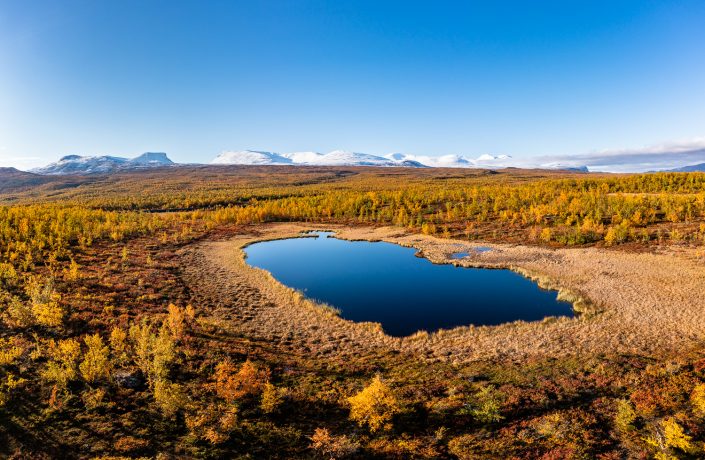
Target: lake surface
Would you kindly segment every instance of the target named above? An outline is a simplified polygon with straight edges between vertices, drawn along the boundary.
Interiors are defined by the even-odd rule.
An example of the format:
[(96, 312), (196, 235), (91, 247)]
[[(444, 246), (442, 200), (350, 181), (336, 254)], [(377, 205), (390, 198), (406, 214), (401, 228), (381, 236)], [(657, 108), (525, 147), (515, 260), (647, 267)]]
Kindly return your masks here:
[(556, 301), (556, 292), (542, 290), (533, 282), (509, 270), (476, 269), (433, 264), (426, 259), (414, 256), (417, 250), (383, 242), (353, 242), (336, 239), (325, 232), (314, 232), (316, 236), (256, 243), (245, 248), (248, 264), (270, 271), (274, 277), (287, 286), (304, 291), (307, 297), (327, 303), (341, 310), (341, 317), (356, 321), (372, 321), (381, 323), (386, 333), (395, 336), (405, 336), (420, 330), (432, 331), (464, 325), (494, 325), (517, 320), (534, 321), (549, 316), (573, 316), (572, 304)]

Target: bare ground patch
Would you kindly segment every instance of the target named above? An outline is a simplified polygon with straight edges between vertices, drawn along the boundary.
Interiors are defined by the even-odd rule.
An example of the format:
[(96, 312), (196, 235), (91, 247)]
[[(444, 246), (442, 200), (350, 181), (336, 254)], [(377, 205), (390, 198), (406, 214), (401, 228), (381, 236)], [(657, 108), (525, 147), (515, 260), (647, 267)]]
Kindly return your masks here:
[[(269, 224), (252, 228), (252, 233), (235, 235), (228, 240), (199, 243), (183, 251), (183, 275), (193, 294), (193, 302), (215, 306), (214, 314), (223, 320), (233, 332), (272, 342), (288, 350), (320, 356), (360, 355), (396, 352), (409, 352), (430, 360), (445, 359), (458, 362), (481, 359), (515, 359), (530, 356), (560, 356), (602, 353), (631, 353), (669, 355), (699, 344), (705, 333), (705, 266), (694, 249), (667, 249), (658, 253), (634, 253), (596, 248), (554, 249), (516, 245), (502, 245), (464, 242), (406, 233), (398, 228), (347, 227), (298, 224)], [(338, 317), (279, 283), (265, 271), (251, 267), (244, 261), (241, 248), (255, 241), (299, 236), (303, 230), (328, 229), (336, 231), (338, 237), (353, 240), (385, 241), (416, 248), (432, 262), (492, 268), (510, 268), (536, 279), (542, 286), (561, 290), (564, 296), (576, 301), (585, 314), (577, 318), (552, 318), (539, 322), (516, 322), (490, 327), (461, 327), (431, 334), (421, 333), (401, 339), (387, 336), (377, 324), (352, 322)], [(450, 260), (451, 253), (470, 251), (470, 258)], [(481, 253), (472, 250), (478, 246), (492, 247), (491, 251)]]

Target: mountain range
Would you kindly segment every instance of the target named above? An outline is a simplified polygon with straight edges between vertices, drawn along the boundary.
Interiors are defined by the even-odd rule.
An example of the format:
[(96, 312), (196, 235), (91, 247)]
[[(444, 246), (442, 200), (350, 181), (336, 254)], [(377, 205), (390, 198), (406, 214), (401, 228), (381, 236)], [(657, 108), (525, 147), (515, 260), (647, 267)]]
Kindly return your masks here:
[[(505, 167), (504, 163), (512, 157), (504, 155), (496, 156), (483, 155), (476, 159), (472, 159), (459, 155), (450, 155), (438, 157), (418, 156), (396, 153), (383, 156), (340, 150), (335, 150), (327, 153), (307, 152), (280, 153), (250, 150), (224, 151), (211, 161), (211, 165), (282, 165), (305, 166), (364, 166), (387, 167), (408, 167), (419, 168), (430, 167), (475, 168)], [(74, 175), (105, 174), (114, 172), (157, 167), (180, 166), (169, 159), (166, 153), (158, 152), (148, 152), (131, 159), (113, 156), (89, 156), (69, 155), (45, 166), (33, 169), (29, 172), (39, 175)]]
[(239, 151), (224, 151), (213, 160), (211, 164), (250, 165), (278, 165), (327, 166), (368, 166), (391, 167), (442, 167), (465, 168), (499, 167), (511, 157), (504, 155), (497, 156), (483, 155), (476, 159), (472, 159), (459, 155), (448, 155), (439, 157), (419, 156), (396, 153), (383, 156), (340, 150), (335, 150), (328, 153), (308, 152), (278, 153), (264, 151), (243, 150)]
[(259, 165), (290, 165), (313, 166), (369, 166), (392, 167), (396, 166), (413, 167), (426, 167), (419, 162), (404, 158), (385, 157), (361, 153), (337, 150), (324, 154), (316, 152), (297, 152), (280, 154), (272, 152), (245, 150), (241, 151), (224, 151), (213, 160), (211, 164)]
[[(705, 152), (701, 150), (673, 153), (656, 153), (636, 155), (632, 153), (573, 156), (538, 157), (531, 159), (515, 159), (507, 155), (484, 155), (474, 158), (461, 155), (429, 156), (394, 153), (382, 156), (341, 150), (336, 150), (326, 153), (321, 153), (310, 151), (285, 153), (251, 150), (224, 151), (211, 161), (210, 165), (262, 165), (317, 166), (354, 166), (436, 168), (473, 168), (498, 169), (510, 167), (536, 169), (545, 169), (587, 172), (589, 167), (598, 171), (610, 170), (603, 166), (620, 161), (630, 163), (638, 160), (646, 165), (654, 162), (653, 157), (665, 161), (672, 157), (671, 166), (679, 155), (682, 160), (690, 159), (695, 160), (702, 158)], [(173, 167), (181, 165), (173, 162), (164, 152), (147, 152), (134, 158), (128, 158), (112, 156), (90, 156), (68, 155), (53, 163), (30, 171), (34, 176), (21, 178), (26, 182), (38, 181), (40, 176), (57, 175), (79, 175), (106, 174), (116, 172), (159, 167)], [(661, 170), (672, 172), (682, 172), (705, 171), (705, 162), (672, 169), (662, 168)], [(12, 172), (8, 170), (2, 179), (17, 181), (20, 171)]]

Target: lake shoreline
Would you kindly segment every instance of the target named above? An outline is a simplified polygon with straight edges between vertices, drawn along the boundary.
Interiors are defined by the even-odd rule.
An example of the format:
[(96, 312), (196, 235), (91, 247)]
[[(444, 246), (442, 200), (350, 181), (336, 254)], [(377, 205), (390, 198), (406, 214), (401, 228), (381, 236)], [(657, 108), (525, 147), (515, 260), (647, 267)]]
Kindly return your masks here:
[(345, 319), (362, 322), (367, 321), (379, 322), (386, 334), (395, 337), (406, 337), (422, 330), (432, 333), (461, 326), (492, 326), (518, 321), (541, 321), (551, 317), (574, 317), (573, 304), (558, 299), (558, 291), (543, 289), (534, 281), (512, 270), (463, 267), (456, 263), (435, 263), (422, 256), (416, 249), (386, 242), (351, 241), (335, 237), (335, 232), (315, 232), (304, 235), (319, 236), (312, 238), (295, 238), (254, 243), (244, 248), (248, 264), (268, 271), (284, 285), (300, 290), (310, 299), (335, 306)]
[[(553, 357), (602, 353), (647, 353), (666, 356), (697, 345), (705, 332), (705, 313), (701, 307), (705, 292), (702, 281), (702, 265), (692, 252), (685, 250), (670, 250), (663, 254), (645, 253), (636, 254), (596, 248), (551, 249), (539, 247), (450, 240), (410, 233), (396, 227), (358, 227), (297, 223), (250, 225), (245, 231), (217, 241), (207, 240), (186, 249), (183, 255), (187, 279), (194, 290), (210, 289), (214, 296), (226, 292), (239, 282), (266, 299), (267, 308), (258, 308), (256, 301), (246, 321), (239, 321), (237, 327), (254, 336), (273, 341), (283, 341), (292, 347), (319, 349), (321, 341), (326, 342), (325, 353), (344, 353), (356, 349), (374, 349), (412, 353), (430, 360), (463, 361), (500, 358), (517, 359), (533, 356)], [(510, 268), (553, 289), (562, 289), (569, 295), (580, 293), (574, 302), (584, 302), (587, 313), (575, 318), (552, 318), (537, 322), (520, 321), (494, 326), (465, 326), (430, 334), (425, 332), (402, 338), (388, 337), (375, 323), (357, 323), (339, 318), (306, 299), (293, 300), (294, 294), (265, 271), (251, 267), (245, 261), (243, 247), (255, 242), (303, 236), (301, 232), (308, 230), (335, 231), (337, 238), (351, 240), (384, 241), (414, 248), (432, 262), (482, 268)], [(476, 253), (465, 259), (450, 259), (450, 255), (476, 246), (491, 247), (491, 251)]]

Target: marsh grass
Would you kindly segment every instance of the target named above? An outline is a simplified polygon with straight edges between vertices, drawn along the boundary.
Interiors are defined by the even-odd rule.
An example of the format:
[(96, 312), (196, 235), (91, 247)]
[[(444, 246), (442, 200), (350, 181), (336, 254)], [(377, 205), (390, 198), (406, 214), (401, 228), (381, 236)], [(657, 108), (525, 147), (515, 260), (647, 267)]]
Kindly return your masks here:
[[(238, 284), (249, 286), (258, 294), (240, 300), (250, 312), (240, 314), (248, 319), (240, 326), (244, 333), (282, 342), (293, 349), (299, 346), (324, 355), (350, 355), (366, 350), (384, 350), (414, 354), (430, 361), (447, 360), (455, 362), (512, 357), (545, 356), (561, 356), (622, 351), (647, 350), (660, 354), (675, 352), (681, 347), (694, 346), (705, 331), (705, 313), (693, 314), (703, 287), (696, 283), (697, 260), (669, 255), (638, 254), (600, 249), (554, 249), (509, 245), (492, 245), (492, 251), (477, 253), (456, 263), (463, 267), (508, 268), (536, 282), (541, 288), (557, 291), (557, 298), (572, 303), (577, 314), (576, 318), (554, 317), (535, 322), (516, 321), (495, 326), (465, 326), (433, 332), (420, 331), (407, 337), (397, 338), (386, 335), (379, 323), (357, 323), (340, 318), (334, 309), (282, 284), (267, 271), (252, 267), (245, 261), (243, 248), (255, 242), (301, 236), (304, 230), (321, 230), (323, 226), (294, 224), (270, 224), (256, 227), (256, 235), (240, 235), (230, 240), (202, 244), (190, 254), (199, 254), (199, 262), (194, 265), (193, 275), (216, 293)], [(458, 240), (444, 240), (435, 237), (400, 233), (398, 229), (379, 227), (349, 227), (325, 225), (326, 230), (336, 232), (336, 238), (350, 240), (385, 241), (416, 248), (419, 254), (436, 263), (450, 263), (448, 246), (457, 251)], [(672, 267), (667, 275), (660, 274), (655, 283), (645, 266), (658, 266), (653, 257)], [(468, 252), (478, 243), (464, 243)], [(214, 279), (211, 275), (222, 270), (226, 270)], [(683, 284), (673, 284), (674, 279), (683, 279)], [(692, 298), (684, 304), (676, 299)]]
[(553, 278), (533, 271), (516, 266), (506, 267), (520, 274), (526, 278), (534, 282), (541, 288), (545, 290), (557, 292), (557, 300), (567, 302), (571, 304), (574, 312), (585, 318), (591, 317), (600, 313), (602, 309), (584, 295), (576, 291), (566, 287), (563, 283), (557, 281)]

